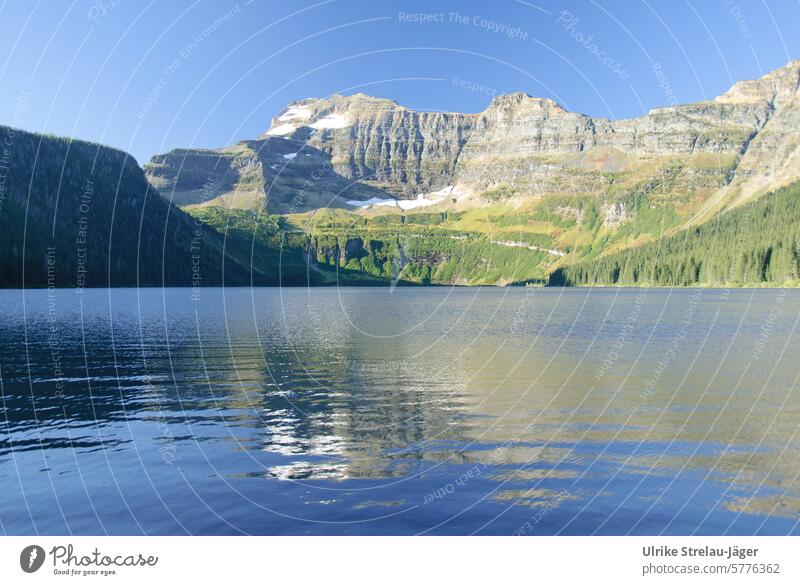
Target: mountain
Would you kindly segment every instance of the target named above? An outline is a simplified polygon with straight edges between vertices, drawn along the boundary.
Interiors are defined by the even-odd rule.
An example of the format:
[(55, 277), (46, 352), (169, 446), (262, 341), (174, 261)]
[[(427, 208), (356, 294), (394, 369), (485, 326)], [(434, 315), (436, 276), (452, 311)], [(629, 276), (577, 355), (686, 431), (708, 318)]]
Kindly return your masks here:
[[(457, 196), (439, 199), (480, 199), (480, 193), (502, 186), (522, 199), (558, 195), (601, 197), (615, 203), (655, 183), (679, 206), (692, 206), (692, 213), (735, 205), (800, 176), (800, 155), (797, 148), (799, 60), (756, 80), (737, 83), (728, 92), (710, 101), (652, 109), (646, 116), (624, 120), (610, 120), (569, 112), (553, 101), (516, 93), (496, 97), (485, 111), (475, 114), (416, 112), (389, 100), (358, 94), (289, 103), (260, 138), (217, 150), (179, 150), (154, 157), (145, 169), (153, 185), (180, 204), (200, 203), (284, 213), (329, 206), (348, 208), (346, 201), (382, 197), (412, 198), (448, 187)], [(306, 196), (296, 201), (295, 194), (306, 182)]]
[(715, 100), (658, 108), (639, 118), (612, 120), (570, 112), (554, 101), (517, 93), (495, 97), (484, 112), (473, 114), (413, 111), (390, 100), (359, 94), (288, 103), (260, 137), (217, 150), (183, 149), (156, 156), (144, 167), (148, 180), (167, 198), (202, 220), (225, 208), (234, 223), (252, 221), (246, 218), (279, 215), (290, 238), (314, 267), (345, 269), (390, 281), (402, 265), (402, 274), (417, 283), (500, 284), (542, 282), (552, 273), (565, 283), (563, 268), (576, 264), (587, 266), (625, 250), (635, 249), (697, 226), (800, 179), (800, 61), (795, 61), (756, 80), (739, 82)]

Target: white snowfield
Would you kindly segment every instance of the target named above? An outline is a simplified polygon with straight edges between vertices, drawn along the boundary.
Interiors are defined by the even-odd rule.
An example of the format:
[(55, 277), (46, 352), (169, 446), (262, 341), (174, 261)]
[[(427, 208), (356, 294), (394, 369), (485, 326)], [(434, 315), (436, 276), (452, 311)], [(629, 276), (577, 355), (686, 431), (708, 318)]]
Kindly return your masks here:
[(412, 200), (404, 199), (383, 199), (375, 197), (363, 201), (351, 200), (346, 201), (346, 204), (356, 207), (363, 208), (374, 206), (384, 206), (397, 207), (404, 210), (407, 210), (434, 205), (440, 203), (453, 194), (455, 186), (449, 186), (437, 191), (426, 194), (421, 193), (417, 195), (417, 198)]
[(295, 131), (296, 127), (291, 124), (283, 124), (271, 129), (267, 132), (267, 135), (274, 136), (284, 136), (289, 134)]
[(397, 203), (401, 209), (406, 210), (434, 205), (442, 201), (444, 197), (432, 199), (426, 198), (425, 194), (418, 194), (416, 200), (398, 200)]
[(310, 127), (314, 129), (337, 129), (344, 128), (350, 125), (350, 121), (344, 116), (340, 114), (331, 114), (310, 124)]
[(345, 203), (352, 206), (361, 208), (365, 208), (373, 206), (396, 206), (396, 199), (383, 199), (374, 197), (367, 200), (359, 201), (361, 200), (349, 200)]
[(312, 112), (308, 108), (300, 107), (292, 107), (276, 119), (282, 123), (267, 131), (266, 135), (273, 136), (280, 136), (284, 137), (305, 126), (312, 128), (312, 134), (318, 130), (331, 129), (338, 129), (345, 128), (351, 125), (350, 121), (345, 115), (333, 113), (328, 115), (309, 124), (308, 121), (312, 116)]
[(283, 158), (289, 160), (290, 160), (296, 157), (297, 155), (297, 153), (289, 153), (291, 154), (287, 154), (283, 155)]

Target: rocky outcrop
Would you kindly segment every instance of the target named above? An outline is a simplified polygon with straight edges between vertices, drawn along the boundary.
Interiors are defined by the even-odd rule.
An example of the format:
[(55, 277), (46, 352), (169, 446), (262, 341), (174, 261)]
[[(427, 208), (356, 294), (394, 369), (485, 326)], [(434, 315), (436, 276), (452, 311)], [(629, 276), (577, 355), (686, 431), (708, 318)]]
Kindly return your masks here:
[(603, 214), (603, 225), (607, 227), (617, 227), (628, 219), (627, 209), (625, 207), (621, 202), (615, 202), (611, 204), (606, 204), (601, 207), (601, 210)]
[(245, 141), (226, 148), (211, 150), (177, 149), (162, 155), (155, 155), (144, 168), (150, 182), (166, 198), (180, 206), (209, 204), (232, 208), (275, 213), (291, 213), (327, 207), (345, 207), (348, 200), (386, 197), (385, 192), (370, 185), (352, 180), (336, 172), (330, 154), (297, 140), (266, 136), (259, 140)]
[(695, 218), (700, 221), (708, 218), (724, 206), (738, 206), (767, 191), (786, 186), (800, 177), (800, 100), (797, 95), (800, 88), (800, 61), (795, 61), (786, 66), (770, 73), (760, 79), (738, 82), (727, 92), (714, 101), (741, 110), (750, 108), (765, 109), (764, 122), (748, 143), (729, 183), (705, 203)]
[(271, 127), (261, 138), (280, 136), (292, 140), (302, 140), (310, 146), (330, 155), (334, 171), (347, 179), (368, 181), (382, 186), (391, 192), (410, 195), (448, 185), (447, 178), (455, 174), (457, 159), (470, 134), (475, 116), (455, 113), (416, 112), (389, 100), (376, 98), (362, 94), (351, 96), (334, 96), (328, 99), (311, 99), (291, 103), (272, 123)]

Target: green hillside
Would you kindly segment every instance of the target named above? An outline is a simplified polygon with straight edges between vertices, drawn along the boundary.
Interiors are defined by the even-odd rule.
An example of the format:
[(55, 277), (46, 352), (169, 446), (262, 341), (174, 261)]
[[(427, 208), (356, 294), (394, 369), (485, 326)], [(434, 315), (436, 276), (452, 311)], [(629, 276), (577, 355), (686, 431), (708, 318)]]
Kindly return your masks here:
[[(645, 195), (637, 205), (638, 213), (633, 219), (613, 228), (603, 224), (594, 201), (546, 197), (527, 208), (509, 208), (500, 202), (478, 210), (404, 213), (383, 211), (375, 214), (358, 214), (339, 209), (325, 209), (289, 216), (261, 215), (248, 211), (203, 206), (187, 209), (195, 217), (227, 236), (227, 252), (244, 265), (251, 261), (250, 249), (255, 243), (252, 265), (262, 267), (281, 265), (283, 271), (295, 273), (305, 270), (319, 278), (318, 284), (369, 284), (394, 282), (424, 284), (495, 285), (544, 284), (559, 286), (607, 285), (646, 286), (793, 286), (800, 283), (800, 183), (765, 196), (746, 206), (715, 216), (710, 222), (663, 235), (678, 224), (677, 216), (667, 207), (654, 206)], [(571, 216), (553, 210), (575, 209)]]
[[(545, 253), (521, 247), (511, 247), (496, 244), (487, 233), (454, 229), (454, 218), (445, 213), (387, 214), (366, 217), (338, 209), (323, 209), (315, 212), (285, 217), (260, 215), (254, 212), (204, 206), (187, 208), (192, 215), (228, 236), (229, 252), (234, 249), (243, 250), (253, 241), (260, 243), (273, 264), (281, 257), (296, 258), (300, 256), (310, 272), (318, 274), (323, 280), (322, 284), (461, 284), (465, 285), (543, 283)], [(261, 259), (253, 258), (257, 266)], [(288, 266), (284, 258), (282, 267)]]

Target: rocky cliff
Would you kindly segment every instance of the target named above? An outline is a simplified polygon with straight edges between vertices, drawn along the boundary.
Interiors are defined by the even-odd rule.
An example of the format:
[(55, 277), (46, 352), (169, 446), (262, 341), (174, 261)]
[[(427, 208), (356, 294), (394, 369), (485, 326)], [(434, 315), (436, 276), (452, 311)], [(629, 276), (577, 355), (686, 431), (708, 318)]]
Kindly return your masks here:
[(758, 80), (739, 82), (723, 95), (710, 101), (654, 109), (642, 117), (614, 121), (570, 112), (552, 101), (517, 93), (496, 97), (483, 113), (469, 114), (413, 111), (392, 101), (359, 94), (292, 102), (276, 117), (261, 138), (218, 150), (180, 150), (156, 156), (145, 169), (152, 184), (178, 204), (207, 204), (290, 213), (323, 207), (358, 208), (358, 201), (414, 200), (421, 193), (437, 192), (423, 203), (479, 204), (489, 192), (506, 198), (523, 199), (550, 195), (600, 197), (618, 220), (630, 205), (628, 199), (642, 195), (669, 199), (684, 215), (701, 218), (800, 177), (800, 154), (798, 150), (800, 61), (794, 61)]

